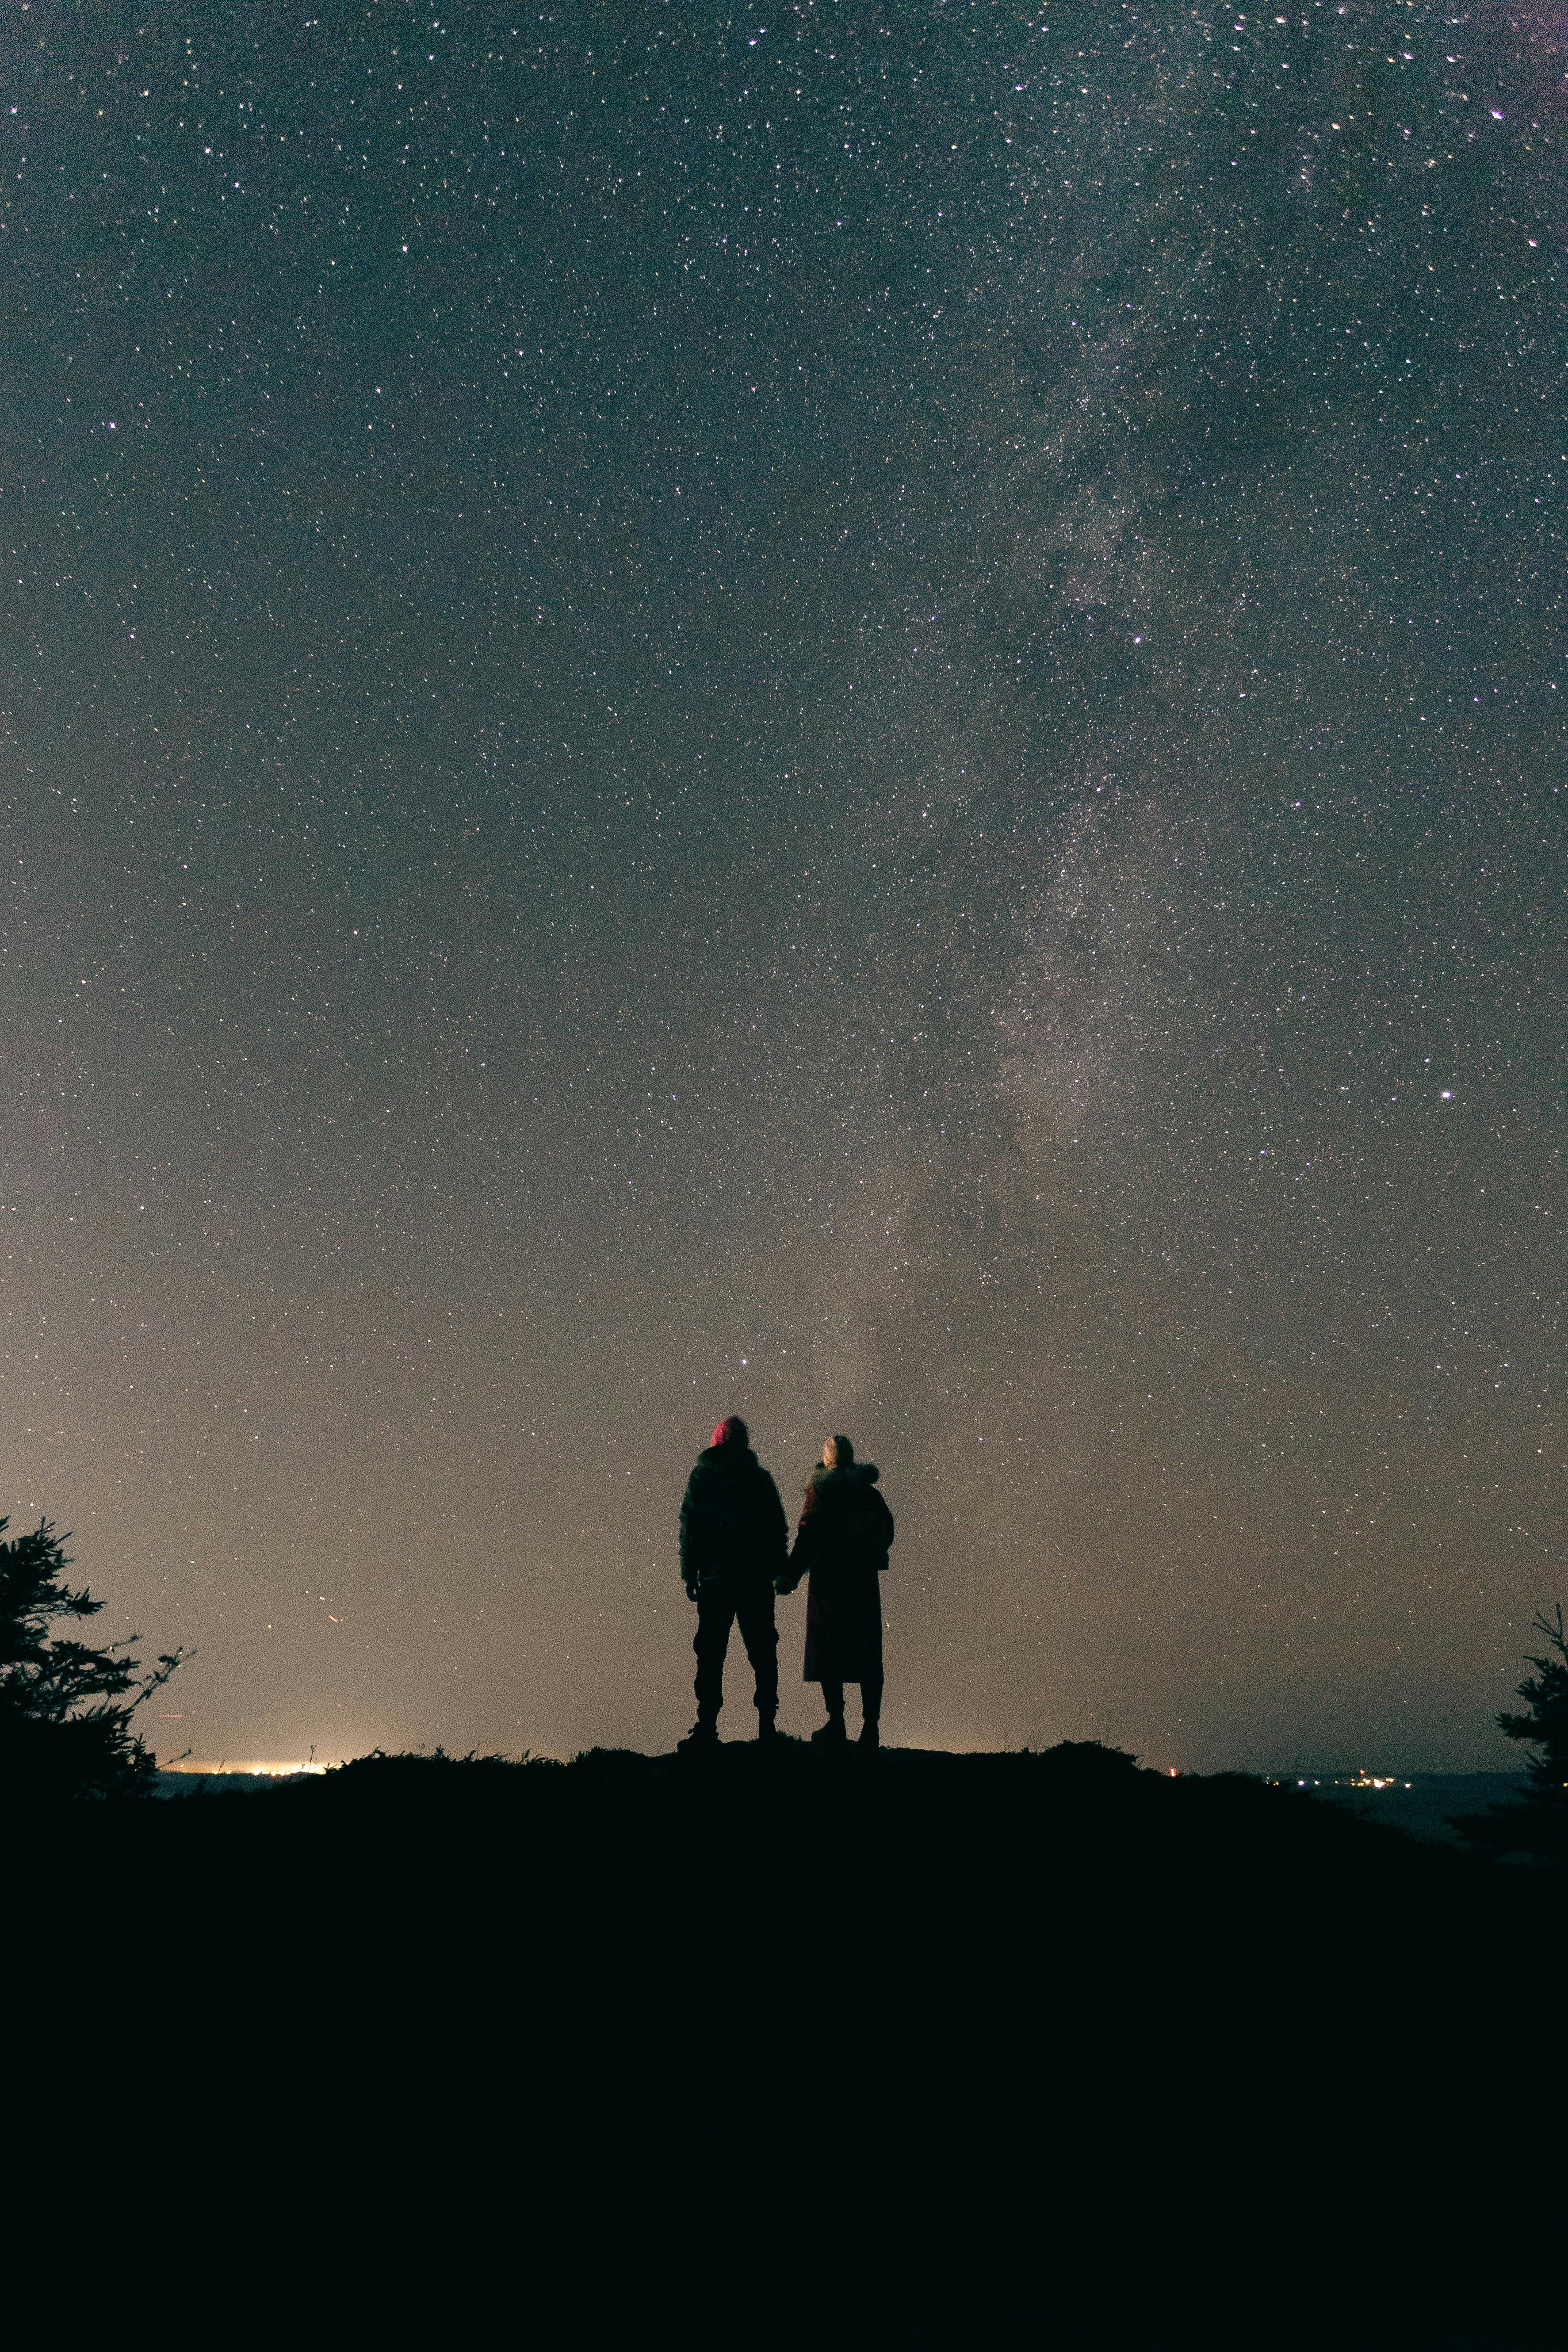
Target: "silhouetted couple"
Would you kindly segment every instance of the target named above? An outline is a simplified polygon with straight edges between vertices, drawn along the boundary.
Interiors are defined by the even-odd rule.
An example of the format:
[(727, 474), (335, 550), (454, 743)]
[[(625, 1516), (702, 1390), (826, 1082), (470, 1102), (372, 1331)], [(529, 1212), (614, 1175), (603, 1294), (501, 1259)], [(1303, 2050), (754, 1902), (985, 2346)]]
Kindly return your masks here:
[(679, 1748), (687, 1754), (717, 1744), (724, 1664), (731, 1626), (737, 1623), (755, 1677), (759, 1740), (773, 1738), (779, 1694), (774, 1594), (788, 1594), (808, 1577), (804, 1680), (820, 1684), (828, 1716), (813, 1740), (840, 1747), (847, 1742), (844, 1685), (860, 1685), (863, 1747), (877, 1748), (883, 1679), (879, 1579), (895, 1533), (891, 1512), (876, 1488), (877, 1465), (858, 1464), (847, 1437), (830, 1437), (809, 1475), (793, 1550), (776, 1484), (751, 1449), (746, 1423), (732, 1414), (720, 1423), (691, 1473), (681, 1507), (679, 1547), (681, 1579), (698, 1609), (696, 1693), (699, 1720)]

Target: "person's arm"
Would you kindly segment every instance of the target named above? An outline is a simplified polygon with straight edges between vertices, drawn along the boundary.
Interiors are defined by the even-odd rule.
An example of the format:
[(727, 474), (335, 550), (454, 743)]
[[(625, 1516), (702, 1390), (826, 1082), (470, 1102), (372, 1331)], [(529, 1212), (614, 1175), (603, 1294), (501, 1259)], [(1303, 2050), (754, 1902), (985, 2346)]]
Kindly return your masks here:
[(689, 1598), (694, 1598), (700, 1572), (699, 1519), (697, 1502), (693, 1493), (695, 1475), (689, 1480), (680, 1508), (679, 1548), (680, 1572)]
[(775, 1482), (770, 1474), (765, 1474), (766, 1493), (762, 1515), (764, 1528), (765, 1556), (772, 1554), (776, 1563), (773, 1578), (776, 1590), (781, 1577), (786, 1574), (789, 1550), (789, 1537), (787, 1517)]
[(806, 1493), (792, 1551), (784, 1570), (775, 1580), (775, 1590), (782, 1594), (792, 1592), (799, 1586), (802, 1576), (809, 1570), (819, 1533), (816, 1518), (816, 1494), (813, 1487)]
[(879, 1490), (868, 1483), (863, 1485), (858, 1496), (856, 1534), (858, 1546), (868, 1559), (874, 1556), (879, 1571), (888, 1568), (888, 1551), (893, 1539), (894, 1528), (891, 1512)]

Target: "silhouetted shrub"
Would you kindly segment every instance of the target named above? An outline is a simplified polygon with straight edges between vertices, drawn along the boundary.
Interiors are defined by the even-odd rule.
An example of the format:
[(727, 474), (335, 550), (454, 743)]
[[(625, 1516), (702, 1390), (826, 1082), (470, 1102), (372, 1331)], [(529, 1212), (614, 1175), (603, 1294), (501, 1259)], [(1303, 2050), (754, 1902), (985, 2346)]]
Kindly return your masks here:
[(563, 1769), (553, 1760), (527, 1755), (518, 1760), (498, 1754), (453, 1756), (438, 1745), (431, 1751), (390, 1753), (379, 1748), (335, 1766), (321, 1775), (301, 1777), (287, 1784), (297, 1808), (352, 1806), (391, 1815), (411, 1808), (454, 1810), (520, 1801), (525, 1778), (537, 1781), (541, 1775)]
[(1081, 1788), (1124, 1790), (1131, 1787), (1140, 1775), (1137, 1756), (1096, 1741), (1063, 1741), (1045, 1749), (1029, 1751), (1052, 1778)]
[(131, 1727), (132, 1711), (171, 1675), (185, 1653), (161, 1655), (155, 1670), (143, 1675), (131, 1652), (139, 1635), (98, 1648), (58, 1636), (52, 1630), (58, 1620), (89, 1618), (103, 1606), (85, 1590), (72, 1591), (63, 1579), (68, 1560), (47, 1519), (34, 1532), (0, 1544), (0, 1787), (12, 1801), (20, 1796), (101, 1796), (148, 1793), (156, 1780), (156, 1760)]

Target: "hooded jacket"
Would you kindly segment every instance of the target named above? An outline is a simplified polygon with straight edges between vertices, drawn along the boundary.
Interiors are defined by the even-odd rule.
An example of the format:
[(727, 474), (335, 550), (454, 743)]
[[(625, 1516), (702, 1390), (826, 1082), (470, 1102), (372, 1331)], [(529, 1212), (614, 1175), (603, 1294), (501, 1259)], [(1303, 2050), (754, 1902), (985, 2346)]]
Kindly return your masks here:
[(788, 1548), (787, 1521), (776, 1485), (750, 1447), (733, 1442), (703, 1449), (690, 1475), (679, 1513), (679, 1571), (689, 1590), (693, 1591), (720, 1577), (768, 1585), (785, 1570)]

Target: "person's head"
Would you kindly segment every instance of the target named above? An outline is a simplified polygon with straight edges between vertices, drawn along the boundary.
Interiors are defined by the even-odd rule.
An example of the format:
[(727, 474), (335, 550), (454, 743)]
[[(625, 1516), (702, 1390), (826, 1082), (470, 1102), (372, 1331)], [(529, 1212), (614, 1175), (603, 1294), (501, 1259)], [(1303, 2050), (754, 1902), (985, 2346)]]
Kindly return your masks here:
[(844, 1434), (836, 1434), (826, 1441), (823, 1450), (823, 1463), (827, 1469), (848, 1468), (854, 1465), (855, 1455), (851, 1441)]
[(725, 1416), (711, 1433), (710, 1444), (715, 1448), (729, 1445), (736, 1445), (743, 1449), (749, 1445), (749, 1432), (746, 1424), (737, 1414)]

